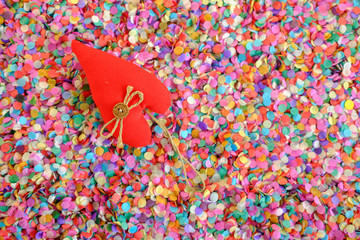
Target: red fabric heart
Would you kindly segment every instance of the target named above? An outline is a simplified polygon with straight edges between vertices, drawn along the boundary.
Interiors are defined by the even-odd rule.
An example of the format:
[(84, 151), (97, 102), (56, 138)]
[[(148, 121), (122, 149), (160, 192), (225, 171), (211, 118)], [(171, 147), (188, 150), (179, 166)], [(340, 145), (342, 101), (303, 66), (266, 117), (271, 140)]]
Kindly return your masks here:
[[(143, 112), (145, 108), (158, 113), (163, 113), (171, 106), (171, 97), (170, 93), (164, 84), (152, 74), (138, 66), (123, 59), (93, 48), (86, 46), (78, 41), (74, 40), (71, 47), (79, 60), (88, 80), (95, 104), (97, 105), (106, 124), (114, 118), (113, 107), (120, 102), (124, 102), (127, 87), (132, 86), (135, 91), (139, 91), (143, 93), (144, 97), (143, 101), (137, 106), (130, 110), (129, 114), (124, 118), (123, 123), (122, 139), (124, 143), (134, 147), (140, 147), (145, 146), (151, 143), (151, 131), (147, 122), (144, 117)], [(108, 131), (112, 131), (115, 124), (113, 122), (107, 126)], [(136, 96), (130, 101), (129, 105), (133, 104), (140, 99)], [(113, 136), (117, 138), (120, 130), (116, 129)]]

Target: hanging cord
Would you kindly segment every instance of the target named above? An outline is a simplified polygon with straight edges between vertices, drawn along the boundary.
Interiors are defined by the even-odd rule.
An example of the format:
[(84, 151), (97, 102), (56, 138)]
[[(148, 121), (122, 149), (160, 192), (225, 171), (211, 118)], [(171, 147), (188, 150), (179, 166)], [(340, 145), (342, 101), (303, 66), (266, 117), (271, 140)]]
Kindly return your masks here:
[[(124, 144), (122, 139), (123, 123), (124, 118), (128, 115), (131, 109), (139, 105), (143, 100), (143, 93), (139, 91), (132, 92), (133, 88), (132, 86), (127, 86), (127, 93), (124, 99), (124, 101), (122, 104), (121, 102), (116, 104), (113, 109), (114, 118), (112, 119), (103, 126), (100, 131), (100, 136), (107, 139), (114, 135), (115, 132), (120, 123), (120, 126), (117, 144), (117, 149), (123, 148)], [(204, 191), (206, 187), (205, 183), (199, 171), (196, 170), (188, 159), (184, 158), (175, 144), (170, 133), (164, 124), (154, 117), (149, 111), (145, 109), (146, 113), (150, 116), (153, 121), (159, 125), (159, 126), (164, 132), (165, 137), (167, 137), (171, 145), (174, 150), (178, 155), (181, 161), (182, 167), (183, 172), (185, 177), (186, 183), (190, 188), (193, 188), (188, 178), (185, 165), (188, 164), (195, 172), (200, 178), (203, 186), (201, 191)], [(115, 124), (112, 130), (108, 135), (104, 136), (104, 131), (106, 127), (110, 125), (110, 124), (115, 121)], [(138, 101), (130, 106), (128, 104), (136, 95), (139, 97)]]
[[(100, 132), (100, 136), (106, 139), (112, 137), (118, 127), (118, 126), (120, 122), (120, 127), (117, 144), (117, 148), (122, 148), (124, 145), (122, 140), (123, 122), (124, 118), (128, 115), (130, 110), (135, 107), (139, 105), (143, 100), (143, 93), (139, 91), (136, 91), (132, 93), (130, 92), (134, 89), (133, 88), (132, 86), (128, 86), (127, 89), (127, 93), (124, 100), (124, 103), (118, 103), (114, 106), (113, 110), (114, 118), (108, 122), (101, 128)], [(115, 121), (115, 125), (110, 133), (106, 136), (103, 135), (104, 131), (107, 126), (113, 122), (114, 121)], [(138, 102), (137, 102), (130, 106), (128, 106), (129, 102), (134, 98), (137, 94), (139, 98)]]
[(186, 168), (185, 167), (186, 163), (191, 167), (200, 178), (202, 183), (202, 191), (204, 191), (206, 187), (205, 183), (199, 171), (193, 166), (189, 160), (183, 157), (178, 148), (175, 144), (172, 138), (172, 136), (165, 125), (156, 118), (146, 109), (145, 108), (145, 112), (150, 116), (153, 121), (159, 125), (159, 126), (164, 132), (165, 137), (167, 137), (174, 150), (178, 155), (181, 161), (182, 165), (182, 167), (186, 182), (189, 187), (192, 188), (189, 180), (187, 176)]
[(249, 11), (250, 15), (253, 11), (254, 7), (254, 5), (257, 0), (251, 0), (250, 7), (250, 13)]

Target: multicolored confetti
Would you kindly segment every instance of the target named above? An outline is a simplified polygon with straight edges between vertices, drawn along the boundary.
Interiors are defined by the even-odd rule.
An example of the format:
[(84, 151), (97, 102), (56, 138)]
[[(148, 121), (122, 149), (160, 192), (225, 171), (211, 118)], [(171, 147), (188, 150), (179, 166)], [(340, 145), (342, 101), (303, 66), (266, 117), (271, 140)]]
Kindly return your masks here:
[[(336, 0), (243, 0), (182, 0), (131, 1), (49, 0), (5, 0), (0, 5), (0, 239), (108, 239), (112, 240), (131, 239), (322, 239), (360, 239), (360, 147), (359, 138), (360, 116), (360, 76), (359, 25), (360, 1)], [(103, 123), (80, 65), (69, 47), (74, 39), (128, 60), (156, 74), (172, 93), (172, 106), (166, 114), (159, 116), (168, 128), (181, 152), (188, 158), (194, 156), (193, 165), (207, 179), (205, 192), (195, 192), (186, 186), (178, 157), (158, 126), (152, 125), (153, 143), (145, 148), (126, 148), (118, 154), (112, 144), (114, 139), (102, 139), (99, 133)], [(196, 183), (201, 182), (189, 167), (188, 176)]]

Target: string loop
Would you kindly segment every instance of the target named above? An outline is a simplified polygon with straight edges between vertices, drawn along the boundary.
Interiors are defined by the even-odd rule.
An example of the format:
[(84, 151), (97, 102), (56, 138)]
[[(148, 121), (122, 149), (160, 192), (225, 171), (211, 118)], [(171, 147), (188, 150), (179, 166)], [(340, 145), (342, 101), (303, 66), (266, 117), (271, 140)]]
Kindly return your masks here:
[(165, 125), (157, 119), (146, 109), (146, 112), (151, 118), (155, 123), (157, 123), (164, 132), (164, 137), (165, 135), (168, 139), (171, 145), (174, 150), (178, 155), (182, 165), (183, 172), (185, 177), (186, 183), (190, 188), (192, 188), (189, 180), (187, 174), (185, 166), (187, 164), (191, 167), (200, 178), (202, 183), (202, 191), (204, 191), (206, 187), (205, 183), (199, 171), (193, 166), (189, 160), (184, 157), (183, 156), (180, 152), (178, 148), (174, 142), (172, 138), (172, 136)]

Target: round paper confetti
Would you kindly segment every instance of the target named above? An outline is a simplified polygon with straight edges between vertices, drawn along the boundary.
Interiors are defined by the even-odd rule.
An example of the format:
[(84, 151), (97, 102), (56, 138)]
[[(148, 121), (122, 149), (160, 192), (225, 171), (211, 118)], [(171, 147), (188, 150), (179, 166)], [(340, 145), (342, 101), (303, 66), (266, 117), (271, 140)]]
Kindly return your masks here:
[[(359, 134), (360, 82), (359, 25), (360, 1), (331, 0), (315, 1), (223, 1), (211, 0), (103, 1), (70, 0), (64, 1), (18, 1), (8, 0), (0, 8), (0, 153), (0, 239), (202, 239), (359, 239), (360, 226), (359, 197), (360, 187)], [(167, 127), (180, 151), (206, 180), (206, 191), (194, 192), (186, 185), (179, 158), (159, 126), (152, 125), (152, 142), (144, 148), (125, 147), (121, 152), (116, 151), (113, 138), (103, 139), (99, 134), (104, 122), (94, 101), (84, 71), (69, 46), (74, 38), (89, 46), (128, 60), (155, 74), (172, 93), (172, 106), (165, 114), (157, 116)], [(195, 186), (201, 181), (191, 168), (186, 167), (187, 176)]]

